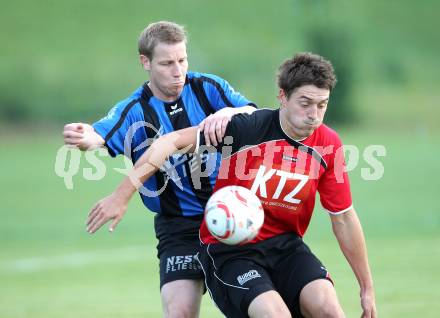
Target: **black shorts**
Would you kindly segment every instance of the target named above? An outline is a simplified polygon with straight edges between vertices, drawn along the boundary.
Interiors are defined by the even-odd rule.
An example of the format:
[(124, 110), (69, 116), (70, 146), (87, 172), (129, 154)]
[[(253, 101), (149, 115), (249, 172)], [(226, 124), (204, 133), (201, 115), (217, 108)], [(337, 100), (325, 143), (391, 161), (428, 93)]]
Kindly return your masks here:
[(223, 244), (202, 245), (202, 249), (198, 257), (205, 273), (205, 282), (211, 297), (226, 317), (248, 317), (247, 312), (250, 304), (258, 295), (271, 290), (278, 291), (294, 317), (302, 317), (299, 306), (299, 296), (303, 287), (310, 282), (319, 279), (330, 279), (326, 269), (299, 236), (290, 233), (277, 236), (258, 243), (238, 246), (230, 246)]
[(154, 221), (156, 236), (159, 241), (157, 247), (160, 263), (159, 267), (160, 273), (160, 289), (165, 284), (172, 281), (184, 279), (204, 279), (203, 272), (199, 263), (195, 258), (200, 249), (199, 230), (203, 215), (194, 217), (172, 216), (165, 216), (157, 213)]

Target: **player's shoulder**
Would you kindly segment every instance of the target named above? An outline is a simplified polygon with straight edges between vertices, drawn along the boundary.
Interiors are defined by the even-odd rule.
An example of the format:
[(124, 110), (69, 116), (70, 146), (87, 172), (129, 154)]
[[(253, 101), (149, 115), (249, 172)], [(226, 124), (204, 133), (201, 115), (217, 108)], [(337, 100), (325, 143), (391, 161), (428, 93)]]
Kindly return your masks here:
[(137, 108), (140, 107), (140, 100), (142, 95), (143, 89), (142, 85), (130, 94), (130, 95), (116, 103), (111, 110), (110, 113), (126, 113), (124, 114), (131, 113), (134, 109), (137, 113)]
[(191, 71), (187, 73), (187, 77), (190, 79), (197, 79), (201, 80), (205, 82), (212, 83), (216, 83), (221, 84), (226, 83), (226, 80), (219, 76), (214, 74), (208, 73), (204, 73)]
[(262, 127), (267, 127), (272, 121), (274, 115), (276, 111), (272, 109), (264, 108), (254, 110), (251, 114), (245, 113), (240, 113), (233, 116), (231, 120), (235, 125), (249, 128), (258, 129)]
[(124, 107), (130, 104), (134, 104), (138, 102), (141, 98), (143, 91), (143, 86), (140, 86), (126, 97), (117, 102), (115, 106), (122, 107)]
[(261, 108), (257, 109), (251, 113), (241, 113), (237, 114), (232, 118), (242, 118), (242, 120), (245, 120), (257, 122), (265, 122), (273, 117), (277, 111), (277, 110), (272, 109), (268, 108)]
[(317, 139), (318, 139), (320, 144), (325, 145), (335, 145), (333, 144), (339, 145), (342, 143), (339, 135), (335, 130), (328, 126), (324, 124), (321, 124), (319, 128), (316, 131), (317, 135)]
[(274, 117), (276, 114), (276, 110), (266, 109), (256, 109), (252, 114), (244, 113), (240, 113), (233, 116), (226, 129), (225, 136), (230, 136), (234, 138), (232, 154), (238, 151), (243, 147), (258, 144), (267, 140), (268, 136), (272, 136), (272, 132), (276, 131)]

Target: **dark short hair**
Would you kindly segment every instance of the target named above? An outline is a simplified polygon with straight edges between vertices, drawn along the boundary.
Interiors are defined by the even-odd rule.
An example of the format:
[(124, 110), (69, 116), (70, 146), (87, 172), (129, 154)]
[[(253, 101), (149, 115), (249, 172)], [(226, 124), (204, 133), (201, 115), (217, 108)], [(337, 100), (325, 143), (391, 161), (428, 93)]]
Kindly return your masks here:
[(278, 88), (283, 89), (288, 99), (296, 88), (306, 85), (314, 85), (319, 88), (329, 89), (330, 91), (336, 86), (336, 76), (332, 64), (321, 56), (307, 52), (305, 53), (299, 53), (288, 59), (281, 64), (278, 70)]
[(160, 21), (153, 23), (149, 24), (141, 33), (138, 40), (138, 48), (139, 54), (147, 56), (151, 61), (153, 57), (154, 49), (158, 43), (175, 44), (175, 43), (186, 42), (187, 39), (186, 34), (184, 27), (173, 22), (165, 21)]

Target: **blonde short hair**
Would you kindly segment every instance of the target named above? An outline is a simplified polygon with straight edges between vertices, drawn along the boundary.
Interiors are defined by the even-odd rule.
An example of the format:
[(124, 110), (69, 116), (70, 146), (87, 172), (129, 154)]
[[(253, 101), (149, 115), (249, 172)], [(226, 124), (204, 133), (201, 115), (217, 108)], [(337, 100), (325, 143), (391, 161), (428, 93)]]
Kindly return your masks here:
[(153, 23), (149, 24), (141, 33), (138, 40), (138, 50), (140, 55), (145, 55), (148, 59), (152, 60), (154, 51), (154, 49), (158, 43), (163, 43), (172, 44), (179, 43), (183, 41), (186, 43), (187, 39), (186, 32), (183, 26), (177, 24), (172, 22), (166, 21), (160, 21)]

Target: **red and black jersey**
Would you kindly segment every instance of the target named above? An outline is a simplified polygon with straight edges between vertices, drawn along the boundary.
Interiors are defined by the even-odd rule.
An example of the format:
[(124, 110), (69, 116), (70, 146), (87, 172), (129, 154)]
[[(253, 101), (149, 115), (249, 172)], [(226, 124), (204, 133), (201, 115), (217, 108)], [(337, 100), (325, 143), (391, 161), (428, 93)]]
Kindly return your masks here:
[[(346, 172), (342, 144), (336, 132), (323, 124), (314, 131), (312, 135), (301, 141), (292, 140), (281, 128), (279, 117), (279, 110), (260, 109), (250, 115), (246, 114), (239, 114), (234, 116), (228, 125), (223, 143), (217, 147), (217, 151), (222, 152), (222, 159), (214, 191), (229, 185), (238, 185), (248, 188), (258, 196), (262, 203), (265, 213), (265, 219), (264, 224), (258, 235), (251, 243), (258, 242), (283, 233), (293, 232), (302, 237), (306, 231), (314, 209), (316, 192), (320, 193), (321, 204), (330, 213), (335, 214), (342, 213), (350, 209), (352, 204), (349, 181)], [(204, 244), (219, 242), (209, 232), (203, 221), (200, 232), (201, 239)], [(204, 145), (204, 136), (200, 133), (200, 144)]]

